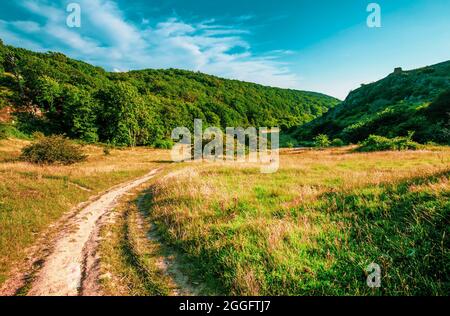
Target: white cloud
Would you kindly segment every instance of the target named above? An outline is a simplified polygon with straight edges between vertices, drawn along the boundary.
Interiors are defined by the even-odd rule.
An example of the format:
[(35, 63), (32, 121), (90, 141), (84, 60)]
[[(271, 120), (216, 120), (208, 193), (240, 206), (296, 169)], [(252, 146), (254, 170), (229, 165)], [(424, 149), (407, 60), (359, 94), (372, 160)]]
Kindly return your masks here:
[(11, 25), (15, 27), (15, 28), (27, 33), (31, 33), (35, 32), (40, 31), (41, 27), (38, 23), (30, 21), (13, 21), (15, 22), (11, 22)]
[[(49, 50), (60, 50), (72, 57), (87, 61), (114, 71), (149, 68), (178, 68), (196, 70), (229, 78), (255, 82), (267, 85), (291, 88), (299, 87), (300, 78), (289, 71), (289, 66), (278, 61), (279, 57), (286, 55), (286, 51), (273, 51), (257, 57), (252, 53), (250, 45), (243, 36), (249, 31), (229, 25), (217, 25), (214, 19), (198, 23), (187, 23), (177, 18), (171, 18), (151, 26), (149, 19), (137, 24), (128, 21), (115, 3), (108, 0), (79, 0), (82, 12), (82, 27), (72, 29), (65, 26), (66, 14), (63, 0), (58, 7), (41, 0), (26, 0), (22, 4), (25, 9), (45, 20), (44, 24), (40, 25), (32, 21), (0, 21), (0, 31), (6, 42), (32, 49), (42, 46)], [(33, 34), (41, 40), (31, 40)]]
[(39, 44), (32, 40), (25, 38), (15, 31), (14, 24), (0, 19), (0, 36), (3, 41), (8, 44), (21, 47), (25, 47), (32, 50), (37, 51), (45, 51), (45, 49)]
[(64, 20), (64, 16), (61, 13), (61, 9), (49, 5), (44, 1), (24, 0), (26, 1), (19, 2), (22, 6), (31, 12), (36, 14), (47, 18), (49, 22), (54, 22), (62, 20)]

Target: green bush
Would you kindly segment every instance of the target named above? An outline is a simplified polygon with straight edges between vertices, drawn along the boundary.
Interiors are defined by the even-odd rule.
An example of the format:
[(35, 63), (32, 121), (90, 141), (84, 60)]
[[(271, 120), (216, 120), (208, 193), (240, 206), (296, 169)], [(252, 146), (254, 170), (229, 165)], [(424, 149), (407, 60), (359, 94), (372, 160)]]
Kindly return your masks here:
[(164, 149), (172, 149), (174, 144), (172, 140), (158, 140), (154, 142), (154, 146), (155, 148)]
[(108, 145), (107, 145), (103, 148), (103, 152), (105, 156), (109, 156), (111, 153), (112, 146)]
[(286, 143), (286, 147), (289, 148), (294, 148), (295, 147), (293, 142), (290, 141)]
[(340, 147), (345, 146), (345, 145), (344, 141), (339, 138), (335, 138), (331, 143), (331, 146), (334, 147)]
[(26, 147), (22, 151), (21, 158), (25, 161), (38, 164), (50, 164), (59, 163), (65, 165), (70, 165), (85, 160), (86, 156), (82, 152), (79, 146), (76, 145), (62, 136), (52, 136), (48, 137), (42, 137), (36, 142)]
[(331, 143), (328, 136), (324, 134), (318, 134), (314, 139), (315, 148), (316, 147), (321, 148), (325, 148), (330, 146)]
[(422, 146), (416, 142), (412, 141), (413, 133), (409, 133), (408, 137), (402, 137), (388, 138), (376, 135), (370, 135), (365, 141), (361, 143), (357, 150), (361, 152), (383, 151), (394, 150), (417, 150)]
[(24, 139), (26, 140), (30, 139), (29, 135), (17, 129), (15, 125), (10, 124), (6, 123), (2, 124), (0, 122), (0, 139), (6, 139), (10, 137), (13, 138)]

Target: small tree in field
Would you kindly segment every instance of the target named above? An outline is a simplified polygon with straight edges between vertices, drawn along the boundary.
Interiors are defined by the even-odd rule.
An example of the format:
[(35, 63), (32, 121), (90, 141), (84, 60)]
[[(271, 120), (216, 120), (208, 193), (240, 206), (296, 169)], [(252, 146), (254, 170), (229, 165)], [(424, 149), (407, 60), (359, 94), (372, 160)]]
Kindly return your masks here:
[(86, 157), (78, 146), (62, 136), (52, 136), (48, 137), (39, 138), (37, 142), (23, 148), (21, 158), (25, 161), (38, 164), (53, 164), (57, 163), (65, 165), (73, 164), (85, 160)]
[(318, 134), (314, 139), (314, 141), (315, 147), (320, 148), (325, 148), (330, 146), (331, 144), (331, 143), (328, 136), (324, 134)]

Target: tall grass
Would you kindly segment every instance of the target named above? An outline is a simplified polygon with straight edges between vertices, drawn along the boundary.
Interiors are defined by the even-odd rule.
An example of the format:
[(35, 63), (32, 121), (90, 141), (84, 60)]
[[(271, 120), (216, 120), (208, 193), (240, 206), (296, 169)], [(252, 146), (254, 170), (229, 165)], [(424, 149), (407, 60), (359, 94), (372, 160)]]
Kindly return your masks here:
[[(212, 288), (224, 294), (253, 295), (418, 295), (422, 294), (445, 295), (450, 291), (449, 272), (450, 259), (448, 230), (450, 203), (450, 152), (448, 148), (440, 148), (433, 151), (401, 152), (353, 153), (347, 148), (319, 151), (289, 152), (281, 157), (282, 165), (280, 171), (271, 175), (260, 174), (257, 167), (206, 164), (180, 171), (159, 181), (153, 188), (149, 217), (157, 226), (164, 241), (189, 257), (194, 267), (190, 272)], [(365, 269), (372, 262), (380, 265), (382, 272), (382, 287), (375, 289), (367, 287)]]

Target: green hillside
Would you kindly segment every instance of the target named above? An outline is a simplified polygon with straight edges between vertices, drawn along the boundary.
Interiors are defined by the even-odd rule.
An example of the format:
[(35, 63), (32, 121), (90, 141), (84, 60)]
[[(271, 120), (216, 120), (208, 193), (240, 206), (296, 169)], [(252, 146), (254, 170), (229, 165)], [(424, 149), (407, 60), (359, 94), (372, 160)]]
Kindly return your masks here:
[(340, 138), (347, 142), (355, 143), (363, 140), (372, 134), (390, 137), (407, 135), (409, 131), (414, 131), (414, 140), (424, 143), (430, 141), (446, 144), (450, 144), (450, 127), (449, 123), (450, 101), (450, 61), (410, 71), (396, 70), (385, 78), (377, 82), (362, 86), (350, 93), (346, 100), (321, 117), (299, 128), (290, 129), (291, 136), (299, 141), (308, 141), (320, 134), (326, 134), (331, 138)]
[(258, 126), (279, 126), (283, 129), (299, 126), (320, 116), (338, 103), (337, 99), (318, 93), (268, 87), (234, 80), (228, 80), (196, 72), (172, 69), (131, 71), (126, 73), (111, 73), (83, 62), (71, 59), (60, 53), (37, 53), (22, 49), (0, 44), (0, 67), (5, 71), (0, 71), (0, 108), (11, 104), (16, 112), (15, 128), (26, 135), (38, 130), (47, 134), (65, 134), (70, 137), (90, 142), (100, 141), (121, 145), (144, 145), (165, 146), (173, 128), (177, 126), (192, 127), (194, 118), (204, 119), (204, 126)]

